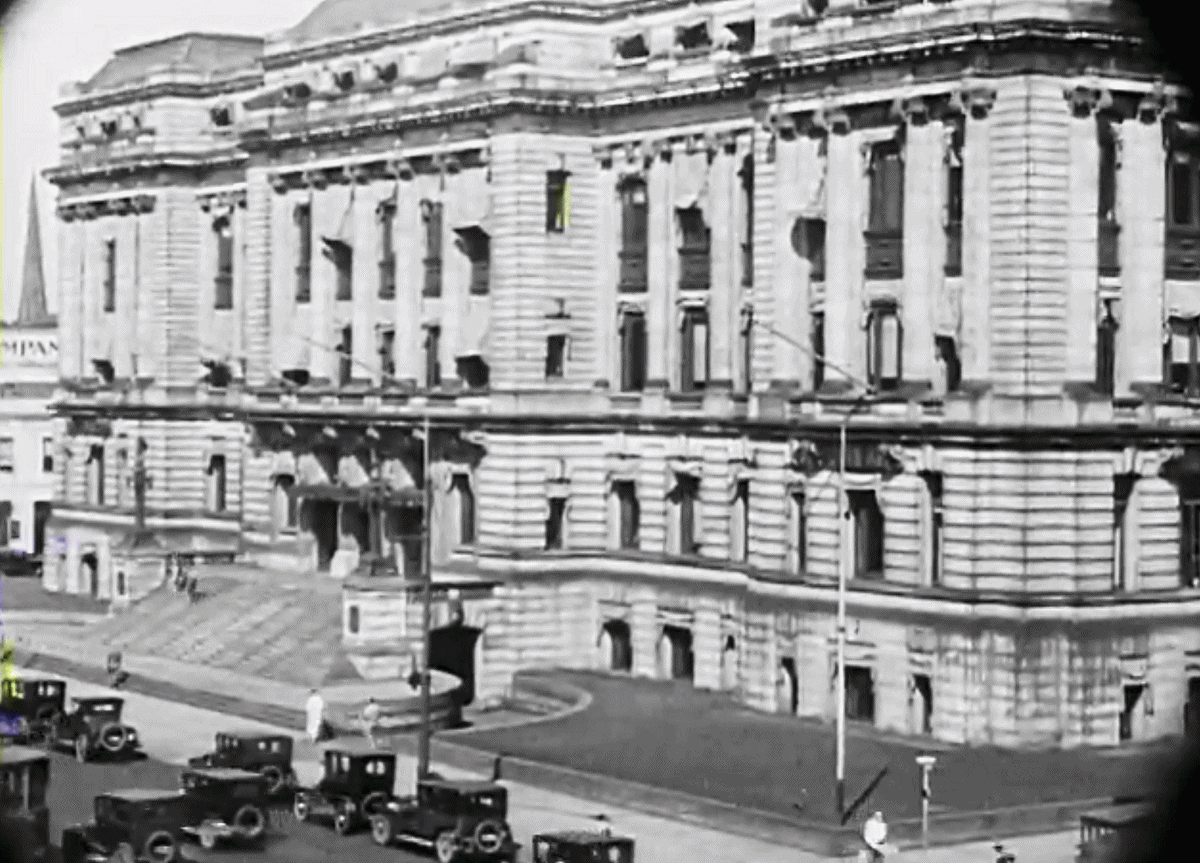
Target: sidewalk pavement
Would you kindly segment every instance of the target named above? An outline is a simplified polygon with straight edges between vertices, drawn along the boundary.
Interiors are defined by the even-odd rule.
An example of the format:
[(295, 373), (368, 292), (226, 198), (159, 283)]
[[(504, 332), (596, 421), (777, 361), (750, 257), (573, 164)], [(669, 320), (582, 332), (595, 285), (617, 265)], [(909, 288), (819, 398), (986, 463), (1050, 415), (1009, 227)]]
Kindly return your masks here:
[[(184, 725), (195, 729), (198, 724), (208, 730), (181, 740), (158, 741), (154, 755), (177, 764), (211, 746), (212, 734), (221, 727), (261, 727), (298, 736), (296, 752), (297, 771), (303, 782), (314, 782), (319, 775), (320, 752), (295, 732), (303, 728), (306, 687), (173, 660), (125, 653), (122, 665), (132, 677), (121, 691), (131, 708), (138, 703), (156, 703), (145, 724), (148, 729), (163, 726), (164, 710), (182, 711), (189, 717)], [(623, 802), (600, 794), (588, 801), (587, 791), (574, 786), (569, 789), (584, 797), (507, 781), (520, 805), (517, 831), (528, 835), (546, 829), (583, 829), (594, 825), (593, 815), (604, 813), (617, 831), (627, 830), (638, 838), (639, 856), (660, 863), (685, 863), (712, 858), (717, 850), (723, 863), (806, 863), (829, 858), (775, 841), (765, 841), (741, 831), (715, 830), (700, 808), (692, 813), (681, 807), (673, 818), (636, 811), (638, 801), (625, 797), (634, 808), (613, 804)], [(107, 690), (106, 650), (62, 634), (30, 629), (8, 635), (16, 642), (18, 664), (31, 664), (34, 674), (50, 672), (73, 680), (70, 691)], [(1074, 831), (1012, 840), (1003, 844), (1017, 852), (1020, 863), (1074, 863)], [(990, 841), (942, 848), (904, 851), (891, 858), (898, 863), (925, 861), (932, 863), (991, 863), (996, 859)], [(399, 787), (410, 788), (416, 771), (413, 755), (400, 751), (397, 766)], [(444, 764), (434, 746), (435, 770), (448, 777), (480, 778), (481, 774)], [(398, 749), (405, 749), (406, 740), (398, 740)]]

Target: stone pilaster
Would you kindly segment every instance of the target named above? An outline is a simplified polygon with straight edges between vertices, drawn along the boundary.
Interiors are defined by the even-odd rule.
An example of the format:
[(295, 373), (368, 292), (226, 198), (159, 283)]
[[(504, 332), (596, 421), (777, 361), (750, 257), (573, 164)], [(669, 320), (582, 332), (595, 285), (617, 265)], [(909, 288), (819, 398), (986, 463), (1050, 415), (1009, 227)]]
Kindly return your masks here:
[(861, 296), (863, 287), (865, 244), (860, 210), (862, 206), (860, 191), (865, 183), (862, 160), (856, 136), (851, 134), (849, 121), (843, 112), (826, 122), (829, 188), (840, 191), (828, 196), (826, 240), (825, 336), (827, 364), (825, 374), (826, 383), (836, 388), (851, 388), (855, 385), (840, 369), (853, 373), (863, 363), (858, 356), (861, 339)]
[(457, 229), (462, 227), (463, 198), (467, 191), (467, 173), (460, 170), (451, 173), (443, 167), (442, 181), (443, 195), (443, 263), (441, 331), (443, 348), (449, 352), (442, 357), (443, 380), (457, 380), (456, 368), (460, 352), (460, 325), (467, 309), (467, 294), (470, 275), (470, 265), (462, 238)]
[(695, 610), (693, 624), (694, 680), (696, 688), (716, 690), (721, 689), (721, 631), (720, 610), (718, 604), (710, 598), (705, 597)]
[(618, 270), (619, 214), (613, 152), (606, 150), (597, 154), (598, 164), (596, 177), (597, 234), (595, 244), (596, 303), (596, 337), (594, 378), (597, 386), (612, 387), (619, 385), (619, 372), (614, 361), (616, 353), (616, 307)]
[(1077, 86), (1065, 90), (1069, 119), (1067, 268), (1065, 369), (1067, 382), (1084, 383), (1095, 381), (1096, 311), (1098, 276), (1098, 226), (1099, 146), (1096, 113), (1108, 96), (1106, 92), (1083, 86)]
[(647, 191), (648, 203), (648, 284), (649, 292), (647, 314), (647, 389), (667, 390), (671, 378), (669, 360), (670, 332), (673, 326), (674, 310), (672, 299), (675, 293), (672, 283), (676, 253), (674, 199), (672, 169), (672, 151), (664, 141), (653, 153), (648, 173)]
[(775, 237), (773, 285), (775, 297), (776, 318), (774, 322), (775, 334), (770, 335), (774, 350), (772, 379), (789, 389), (797, 387), (800, 381), (800, 356), (803, 351), (796, 344), (808, 346), (808, 333), (802, 329), (802, 315), (798, 314), (800, 305), (807, 304), (798, 302), (797, 291), (803, 288), (806, 295), (807, 266), (794, 247), (792, 235), (797, 216), (797, 200), (800, 196), (801, 140), (796, 137), (794, 129), (775, 139)]
[(991, 231), (990, 207), (991, 122), (990, 113), (996, 94), (990, 87), (969, 83), (960, 91), (959, 99), (965, 118), (963, 156), (964, 194), (963, 211), (962, 342), (960, 346), (963, 380), (981, 383), (989, 380), (991, 365), (990, 315), (991, 311), (991, 268), (990, 253)]
[[(266, 283), (251, 289), (264, 293), (267, 306), (266, 318), (269, 323), (269, 356), (268, 371), (273, 377), (289, 367), (293, 359), (292, 328), (295, 309), (297, 250), (294, 210), (300, 202), (296, 195), (288, 193), (285, 186), (269, 187), (265, 178), (254, 172), (248, 177), (251, 214), (257, 230), (265, 231), (266, 239), (259, 245), (269, 247), (270, 253), (267, 269), (253, 277), (257, 281), (264, 279)], [(257, 215), (259, 207), (269, 208), (269, 216), (263, 218)]]
[(731, 136), (722, 136), (710, 142), (712, 159), (708, 218), (711, 229), (712, 245), (710, 326), (711, 362), (710, 386), (731, 388), (733, 377), (733, 346), (736, 342), (736, 318), (729, 312), (740, 290), (737, 257), (740, 251), (740, 230), (736, 222), (738, 211), (738, 189), (736, 140)]
[(352, 359), (351, 376), (356, 379), (377, 378), (379, 362), (374, 327), (378, 302), (380, 242), (376, 211), (381, 194), (378, 185), (365, 184), (360, 176), (352, 174), (353, 192), (353, 251), (351, 324), (352, 330)]
[(395, 168), (399, 181), (395, 227), (396, 232), (397, 280), (394, 309), (396, 379), (402, 383), (414, 383), (421, 379), (421, 301), (423, 274), (423, 245), (419, 187), (410, 165), (402, 159), (397, 161)]
[(630, 623), (632, 647), (632, 673), (637, 676), (654, 678), (658, 676), (657, 647), (659, 632), (656, 603), (653, 591), (642, 589), (631, 599), (631, 616)]
[(312, 287), (308, 338), (310, 375), (315, 380), (332, 380), (336, 377), (337, 361), (334, 350), (340, 340), (337, 331), (343, 322), (338, 318), (339, 303), (336, 299), (336, 266), (326, 253), (325, 239), (338, 236), (350, 202), (350, 185), (331, 184), (314, 192), (313, 201)]
[(941, 224), (941, 200), (943, 157), (942, 147), (943, 137), (941, 124), (932, 121), (928, 105), (922, 97), (900, 100), (896, 108), (905, 125), (903, 243), (904, 270), (901, 313), (903, 330), (902, 349), (902, 366), (904, 381), (916, 387), (928, 387), (934, 378), (935, 352), (933, 329), (942, 276), (940, 264), (945, 245)]
[(1162, 130), (1163, 115), (1173, 107), (1170, 100), (1160, 93), (1153, 93), (1140, 104), (1136, 116), (1122, 124), (1123, 157), (1118, 184), (1118, 190), (1131, 190), (1131, 194), (1121, 196), (1122, 227), (1120, 238), (1120, 258), (1122, 262), (1121, 327), (1118, 349), (1118, 394), (1127, 394), (1131, 388), (1159, 384), (1162, 376), (1161, 352), (1150, 348), (1161, 344), (1164, 315), (1162, 288), (1165, 264), (1165, 151)]
[(74, 208), (60, 208), (58, 218), (58, 266), (59, 302), (58, 306), (60, 342), (59, 351), (59, 373), (62, 378), (78, 377), (81, 373), (81, 344), (83, 329), (82, 307), (84, 291), (84, 249), (85, 223), (77, 215)]

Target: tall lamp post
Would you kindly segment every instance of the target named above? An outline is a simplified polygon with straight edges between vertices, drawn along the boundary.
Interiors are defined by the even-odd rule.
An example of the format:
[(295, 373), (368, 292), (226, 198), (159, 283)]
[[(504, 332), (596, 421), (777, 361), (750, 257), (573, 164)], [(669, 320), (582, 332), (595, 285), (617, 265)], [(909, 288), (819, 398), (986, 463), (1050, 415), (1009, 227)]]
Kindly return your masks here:
[(845, 812), (846, 710), (845, 673), (847, 588), (850, 572), (850, 510), (846, 482), (848, 425), (873, 390), (869, 383), (860, 379), (794, 339), (765, 324), (758, 324), (766, 331), (837, 372), (860, 389), (860, 393), (839, 421), (839, 451), (837, 481), (839, 528), (839, 559), (836, 601), (836, 641), (835, 796), (838, 817), (842, 817)]
[(431, 451), (431, 425), (427, 410), (423, 425), (423, 472), (422, 603), (422, 616), (423, 652), (421, 682), (421, 721), (418, 739), (418, 755), (417, 778), (422, 779), (429, 775), (431, 739), (431, 665), (432, 587), (432, 517), (431, 508), (432, 502)]

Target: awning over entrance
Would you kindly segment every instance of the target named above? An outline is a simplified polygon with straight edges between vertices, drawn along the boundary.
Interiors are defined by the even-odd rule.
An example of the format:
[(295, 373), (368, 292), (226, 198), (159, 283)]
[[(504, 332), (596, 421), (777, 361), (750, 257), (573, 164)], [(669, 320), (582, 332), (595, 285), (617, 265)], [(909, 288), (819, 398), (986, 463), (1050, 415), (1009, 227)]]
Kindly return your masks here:
[(420, 507), (423, 503), (423, 496), (421, 490), (416, 488), (398, 489), (378, 483), (373, 483), (354, 488), (330, 483), (295, 484), (288, 492), (291, 497), (341, 502), (352, 502), (362, 504), (373, 502), (394, 506), (409, 507)]

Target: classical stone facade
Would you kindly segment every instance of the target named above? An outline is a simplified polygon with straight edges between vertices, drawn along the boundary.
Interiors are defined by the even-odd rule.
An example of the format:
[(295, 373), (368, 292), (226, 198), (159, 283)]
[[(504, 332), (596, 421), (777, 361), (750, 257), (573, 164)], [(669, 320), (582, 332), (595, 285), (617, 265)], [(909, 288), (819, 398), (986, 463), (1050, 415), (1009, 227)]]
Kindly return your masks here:
[[(1036, 3), (788, 2), (481, 4), (423, 14), (400, 3), (326, 1), (292, 31), (272, 41), (193, 35), (124, 51), (62, 102), (64, 161), (50, 173), (60, 187), (64, 413), (72, 420), (61, 510), (68, 535), (129, 528), (128, 507), (94, 491), (125, 438), (147, 444), (149, 520), (196, 554), (234, 553), (345, 578), (346, 647), (401, 669), (410, 652), (423, 508), (427, 492), (441, 621), (455, 589), (463, 606), (455, 669), (470, 664), (483, 699), (500, 695), (516, 668), (548, 664), (619, 669), (733, 691), (762, 709), (829, 717), (833, 708), (834, 602), (840, 552), (837, 488), (839, 428), (848, 427), (849, 710), (857, 720), (948, 740), (1018, 744), (1108, 743), (1180, 732), (1200, 689), (1200, 493), (1195, 398), (1200, 389), (1200, 130), (1186, 119), (1187, 95), (1162, 76), (1121, 3)], [(78, 590), (78, 563), (67, 550), (60, 585)]]

